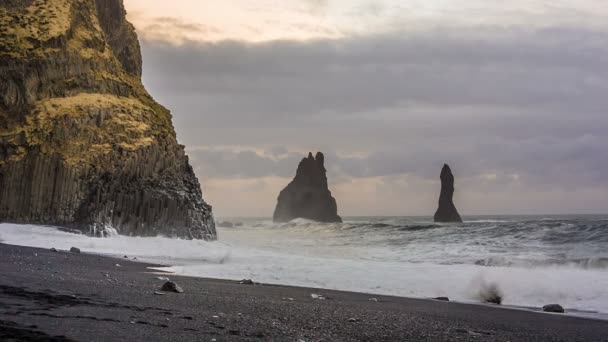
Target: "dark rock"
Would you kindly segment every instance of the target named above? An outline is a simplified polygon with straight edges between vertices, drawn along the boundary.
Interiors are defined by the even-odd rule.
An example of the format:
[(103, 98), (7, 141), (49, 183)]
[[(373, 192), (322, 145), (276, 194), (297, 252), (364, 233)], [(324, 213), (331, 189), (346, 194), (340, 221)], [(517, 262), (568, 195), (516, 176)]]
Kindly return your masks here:
[(71, 247), (70, 252), (73, 253), (81, 253), (81, 250), (80, 249), (75, 247)]
[(253, 280), (249, 279), (244, 279), (240, 281), (239, 284), (250, 285), (256, 285), (256, 284)]
[(451, 300), (447, 297), (437, 297), (433, 299), (440, 301), (444, 301), (448, 302)]
[(166, 292), (172, 292), (179, 293), (183, 293), (184, 291), (181, 287), (174, 282), (170, 281), (164, 283), (160, 290)]
[(494, 293), (489, 296), (485, 298), (485, 302), (493, 304), (501, 305), (503, 298), (501, 294), (497, 293)]
[[(0, 32), (10, 31), (10, 35), (0, 35), (0, 222), (46, 224), (73, 229), (95, 236), (106, 236), (115, 233), (140, 236), (164, 235), (194, 239), (216, 239), (216, 234), (211, 207), (203, 199), (201, 188), (182, 146), (178, 143), (169, 111), (153, 100), (141, 83), (141, 54), (137, 36), (132, 25), (127, 21), (122, 0), (69, 0), (60, 2), (44, 2), (49, 6), (66, 6), (59, 10), (48, 10), (33, 14), (24, 6), (0, 7)], [(13, 31), (9, 17), (23, 17), (24, 29)], [(56, 27), (52, 34), (44, 33), (47, 26)]]
[(557, 304), (551, 304), (544, 306), (543, 309), (544, 312), (557, 313), (565, 313), (565, 311), (563, 307), (561, 305)]
[(320, 222), (343, 222), (337, 212), (337, 205), (336, 201), (332, 196), (327, 184), (326, 170), (324, 166), (324, 155), (319, 151), (314, 158), (311, 153), (301, 161), (297, 169), (296, 176), (288, 186), (282, 190), (278, 198), (278, 202), (273, 217), (274, 222), (287, 222), (296, 218), (302, 218)]
[(434, 222), (463, 222), (453, 202), (454, 186), (454, 177), (449, 166), (446, 163), (443, 167), (441, 174), (441, 191), (439, 201), (439, 207), (434, 216)]
[(51, 251), (53, 252), (57, 252), (59, 251), (55, 248), (51, 248)]

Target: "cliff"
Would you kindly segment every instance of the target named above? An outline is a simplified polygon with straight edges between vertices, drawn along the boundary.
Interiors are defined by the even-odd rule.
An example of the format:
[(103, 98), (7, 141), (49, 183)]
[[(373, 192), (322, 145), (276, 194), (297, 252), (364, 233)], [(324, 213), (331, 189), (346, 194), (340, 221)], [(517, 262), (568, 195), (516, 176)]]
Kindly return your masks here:
[(103, 235), (116, 229), (120, 234), (145, 236), (162, 235), (200, 239), (214, 239), (216, 235), (211, 208), (203, 199), (200, 186), (182, 146), (178, 144), (169, 111), (154, 101), (141, 84), (142, 65), (140, 48), (133, 26), (126, 21), (122, 0), (5, 0), (0, 3), (0, 221), (8, 222), (48, 224), (74, 228), (96, 235)]
[(454, 186), (454, 177), (449, 166), (445, 163), (440, 174), (441, 184), (441, 190), (438, 209), (434, 216), (434, 222), (455, 222), (460, 223), (462, 220), (453, 202)]
[(275, 222), (286, 222), (296, 218), (302, 218), (322, 222), (342, 222), (342, 219), (337, 214), (337, 206), (336, 201), (332, 196), (327, 184), (326, 170), (324, 166), (324, 155), (319, 151), (314, 158), (311, 153), (299, 163), (295, 177), (289, 185), (281, 191), (273, 217)]

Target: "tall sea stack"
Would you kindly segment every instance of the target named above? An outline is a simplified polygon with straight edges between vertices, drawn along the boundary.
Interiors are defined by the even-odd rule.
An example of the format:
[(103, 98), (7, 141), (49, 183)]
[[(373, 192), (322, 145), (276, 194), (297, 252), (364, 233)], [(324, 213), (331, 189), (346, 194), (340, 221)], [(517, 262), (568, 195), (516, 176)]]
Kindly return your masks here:
[(454, 186), (454, 177), (449, 166), (444, 164), (441, 174), (441, 192), (439, 200), (439, 207), (434, 216), (434, 222), (463, 222), (453, 202)]
[(178, 144), (169, 111), (153, 100), (141, 83), (142, 62), (140, 48), (134, 28), (126, 19), (122, 0), (7, 0), (0, 2), (0, 222), (48, 224), (73, 228), (98, 236), (117, 230), (119, 234), (145, 236), (163, 235), (196, 239), (216, 239), (216, 233), (211, 208), (203, 199), (200, 186), (182, 146)]
[(295, 177), (289, 185), (281, 191), (273, 217), (275, 222), (287, 222), (296, 218), (302, 218), (326, 223), (339, 222), (343, 222), (339, 215), (338, 217), (336, 200), (332, 196), (327, 184), (326, 170), (324, 166), (324, 155), (319, 151), (314, 158), (311, 153), (299, 163)]

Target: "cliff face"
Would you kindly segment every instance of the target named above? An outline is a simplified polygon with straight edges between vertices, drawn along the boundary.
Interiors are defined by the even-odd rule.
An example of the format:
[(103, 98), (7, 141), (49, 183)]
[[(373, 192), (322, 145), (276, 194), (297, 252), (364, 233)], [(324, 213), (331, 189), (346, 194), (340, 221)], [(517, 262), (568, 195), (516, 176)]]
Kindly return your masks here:
[(324, 165), (324, 155), (319, 151), (315, 157), (311, 153), (300, 162), (294, 180), (279, 194), (278, 201), (273, 217), (275, 222), (286, 222), (296, 218), (302, 218), (322, 222), (342, 222), (341, 218), (337, 214), (337, 205), (328, 188), (326, 172)]
[(142, 64), (138, 40), (132, 25), (126, 21), (122, 0), (4, 0), (0, 5), (0, 221), (50, 224), (75, 228), (100, 236), (116, 228), (120, 234), (150, 236), (159, 234), (198, 239), (214, 239), (216, 235), (211, 209), (203, 200), (199, 184), (182, 146), (177, 142), (169, 111), (154, 101), (144, 88), (140, 80)]
[(441, 190), (438, 209), (434, 216), (434, 222), (455, 222), (460, 223), (462, 220), (453, 202), (454, 186), (454, 177), (449, 166), (445, 164), (442, 169), (441, 176)]

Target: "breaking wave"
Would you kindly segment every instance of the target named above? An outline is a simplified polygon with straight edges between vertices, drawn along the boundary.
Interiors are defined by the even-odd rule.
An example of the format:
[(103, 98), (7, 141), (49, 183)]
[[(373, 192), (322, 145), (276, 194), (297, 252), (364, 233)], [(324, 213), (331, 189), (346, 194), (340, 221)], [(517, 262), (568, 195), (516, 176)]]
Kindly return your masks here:
[(217, 242), (193, 241), (164, 238), (144, 238), (117, 236), (94, 238), (39, 226), (0, 225), (0, 241), (12, 244), (49, 248), (68, 249), (74, 245), (85, 252), (131, 257), (170, 266), (167, 270), (185, 275), (229, 279), (253, 279), (260, 282), (345, 290), (413, 297), (430, 297), (447, 296), (456, 301), (480, 303), (499, 296), (504, 305), (541, 307), (549, 303), (559, 303), (571, 310), (608, 314), (608, 241), (608, 218), (592, 216), (562, 217), (483, 217), (467, 218), (463, 224), (437, 224), (428, 218), (381, 217), (377, 218), (351, 218), (340, 224), (323, 224), (301, 219), (276, 225), (267, 219), (223, 219), (225, 228), (219, 228), (221, 240)]

